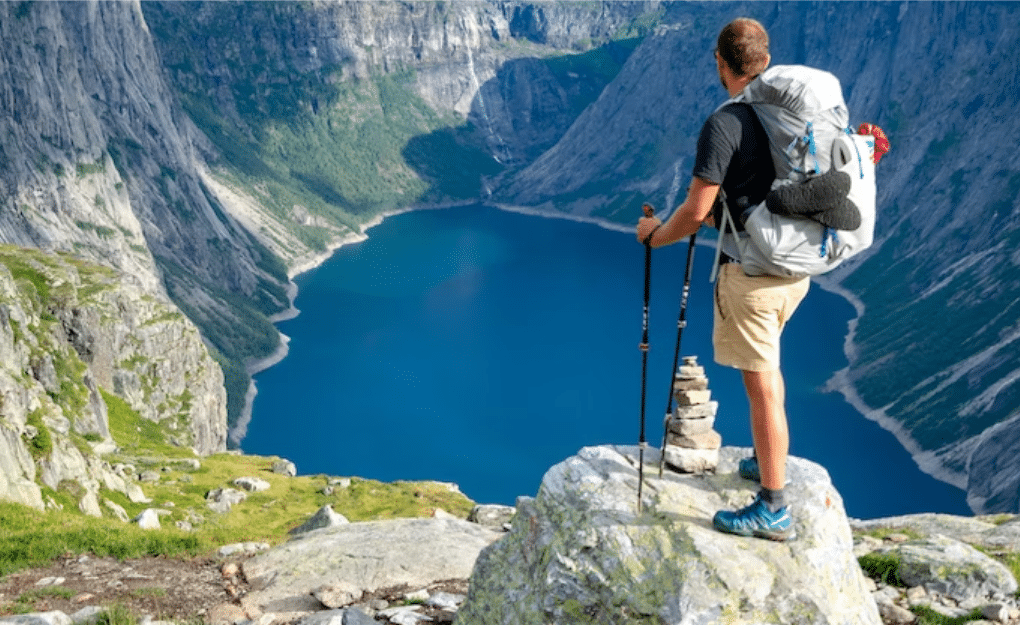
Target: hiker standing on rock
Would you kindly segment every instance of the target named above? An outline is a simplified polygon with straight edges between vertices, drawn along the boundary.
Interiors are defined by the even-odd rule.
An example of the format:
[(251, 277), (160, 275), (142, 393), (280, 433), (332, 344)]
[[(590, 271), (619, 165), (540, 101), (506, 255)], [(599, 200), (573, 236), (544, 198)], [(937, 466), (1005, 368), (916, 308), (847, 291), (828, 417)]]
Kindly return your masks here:
[[(808, 291), (809, 279), (745, 275), (732, 249), (732, 255), (723, 252), (715, 291), (713, 346), (715, 362), (741, 370), (750, 405), (750, 415), (755, 455), (740, 462), (740, 476), (760, 481), (760, 493), (750, 505), (737, 511), (718, 511), (713, 520), (715, 527), (724, 532), (786, 541), (793, 533), (793, 525), (784, 496), (789, 437), (785, 405), (785, 387), (780, 368), (779, 348), (782, 329)], [(686, 199), (664, 224), (654, 217), (641, 218), (637, 227), (637, 240), (655, 247), (671, 244), (695, 233), (703, 223), (719, 223), (712, 215), (717, 199), (723, 199), (718, 210), (729, 210), (734, 224), (742, 230), (741, 211), (763, 202), (776, 176), (767, 136), (753, 109), (745, 103), (731, 103), (714, 112), (705, 122), (698, 140), (693, 177)], [(729, 96), (734, 97), (769, 66), (768, 33), (758, 21), (740, 17), (721, 29), (714, 52), (719, 77)]]

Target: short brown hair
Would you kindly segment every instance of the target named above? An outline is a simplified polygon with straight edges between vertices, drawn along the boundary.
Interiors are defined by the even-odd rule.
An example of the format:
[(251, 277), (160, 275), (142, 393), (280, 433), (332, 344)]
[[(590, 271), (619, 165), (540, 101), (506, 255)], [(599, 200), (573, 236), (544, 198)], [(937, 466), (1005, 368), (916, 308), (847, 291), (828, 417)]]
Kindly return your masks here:
[(716, 50), (728, 67), (738, 76), (756, 76), (765, 70), (769, 62), (769, 37), (764, 27), (756, 20), (749, 18), (737, 18), (724, 27), (718, 37)]

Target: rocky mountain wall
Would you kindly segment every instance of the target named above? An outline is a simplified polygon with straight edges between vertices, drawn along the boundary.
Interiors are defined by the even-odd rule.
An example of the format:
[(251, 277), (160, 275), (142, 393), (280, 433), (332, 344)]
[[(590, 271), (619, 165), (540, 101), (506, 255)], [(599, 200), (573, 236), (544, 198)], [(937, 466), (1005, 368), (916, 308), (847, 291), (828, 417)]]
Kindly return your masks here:
[(774, 63), (804, 63), (830, 70), (841, 79), (854, 123), (871, 120), (886, 129), (894, 147), (880, 165), (878, 242), (870, 252), (828, 278), (862, 310), (847, 347), (851, 363), (836, 385), (865, 413), (896, 432), (926, 470), (969, 491), (975, 510), (1020, 510), (1015, 477), (1020, 395), (1017, 316), (1020, 171), (1012, 154), (1020, 133), (1012, 108), (1018, 85), (1020, 9), (1013, 3), (702, 3), (666, 2), (533, 3), (478, 0), (451, 2), (0, 3), (0, 132), (0, 241), (73, 253), (119, 269), (147, 293), (176, 302), (222, 359), (233, 417), (249, 386), (243, 364), (279, 347), (268, 316), (287, 307), (286, 273), (315, 262), (382, 213), (419, 204), (483, 200), (631, 224), (640, 201), (673, 206), (688, 182), (695, 138), (705, 116), (723, 100), (710, 58), (715, 34), (734, 15), (753, 15), (770, 29)]
[[(158, 58), (139, 3), (77, 2), (21, 2), (0, 4), (0, 75), (6, 77), (0, 91), (0, 132), (5, 137), (0, 152), (0, 242), (64, 251), (119, 269), (137, 281), (144, 290), (187, 307), (192, 320), (203, 327), (211, 344), (235, 358), (245, 356), (244, 342), (255, 343), (264, 329), (237, 319), (248, 311), (272, 313), (287, 306), (285, 273), (244, 228), (226, 213), (202, 180), (211, 146), (180, 108)], [(230, 319), (244, 338), (231, 345), (209, 330), (222, 318)], [(268, 349), (276, 345), (278, 338), (273, 334)]]
[(204, 455), (226, 449), (225, 395), (221, 370), (210, 356), (194, 326), (168, 302), (157, 299), (119, 272), (61, 255), (4, 246), (0, 249), (0, 418), (0, 497), (43, 508), (42, 486), (57, 491), (68, 482), (80, 484), (79, 505), (84, 512), (100, 516), (98, 498), (102, 489), (121, 492), (131, 497), (142, 497), (137, 485), (114, 472), (102, 456), (128, 441), (114, 439), (107, 397), (116, 396), (145, 419), (159, 424), (168, 442)]

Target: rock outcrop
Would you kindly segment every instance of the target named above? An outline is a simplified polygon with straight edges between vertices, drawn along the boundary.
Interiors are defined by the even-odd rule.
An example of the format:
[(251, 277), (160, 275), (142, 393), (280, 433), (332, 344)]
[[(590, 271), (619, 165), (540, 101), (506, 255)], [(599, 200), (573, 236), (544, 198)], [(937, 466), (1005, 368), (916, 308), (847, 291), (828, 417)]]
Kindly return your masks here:
[[(16, 588), (59, 589), (35, 607), (49, 611), (0, 619), (0, 623), (85, 623), (99, 617), (117, 594), (167, 587), (179, 618), (197, 612), (210, 625), (293, 623), (300, 625), (416, 625), (420, 623), (651, 623), (778, 623), (796, 625), (832, 622), (811, 608), (818, 589), (846, 559), (845, 520), (825, 474), (817, 465), (795, 458), (791, 462), (791, 489), (798, 493), (801, 537), (783, 544), (714, 533), (709, 524), (712, 508), (748, 497), (755, 487), (729, 473), (700, 476), (669, 474), (662, 480), (649, 476), (645, 514), (636, 514), (635, 448), (589, 448), (551, 469), (537, 498), (522, 498), (520, 515), (507, 506), (478, 505), (470, 514), (473, 524), (437, 510), (433, 518), (345, 523), (327, 505), (309, 518), (301, 537), (272, 548), (266, 543), (241, 543), (222, 546), (214, 559), (178, 563), (164, 558), (129, 561), (66, 553), (53, 567), (17, 572), (0, 580), (0, 595), (17, 596)], [(843, 596), (835, 598), (835, 610), (857, 598), (860, 612), (835, 622), (869, 623), (875, 603), (884, 625), (915, 625), (922, 610), (976, 625), (1015, 625), (1020, 619), (1015, 578), (1003, 565), (1020, 553), (1020, 519), (1010, 515), (981, 518), (926, 514), (851, 522), (854, 552), (868, 578), (847, 564)], [(720, 473), (734, 470), (736, 458), (750, 451), (723, 448)], [(616, 593), (608, 612), (592, 601), (593, 588)], [(528, 610), (544, 592), (546, 604), (541, 618), (529, 619)], [(814, 534), (831, 531), (837, 526), (831, 549), (818, 544)], [(745, 595), (740, 607), (718, 616), (729, 598)], [(796, 576), (799, 566), (818, 572), (807, 581)], [(761, 618), (747, 617), (768, 604), (777, 607)], [(697, 588), (706, 598), (695, 599), (681, 592)], [(720, 603), (699, 613), (693, 610), (712, 599)], [(501, 609), (479, 618), (479, 605)], [(159, 517), (167, 510), (148, 509), (148, 517)], [(518, 526), (508, 534), (491, 528), (504, 528)], [(498, 618), (517, 609), (510, 621)], [(652, 611), (638, 614), (636, 604)], [(141, 625), (153, 619), (141, 614)], [(657, 576), (664, 569), (676, 575)]]
[[(321, 596), (331, 596), (330, 607), (338, 607), (354, 603), (363, 596), (394, 588), (421, 589), (443, 581), (468, 579), (479, 552), (502, 536), (503, 532), (458, 519), (434, 518), (351, 523), (301, 533), (282, 545), (243, 563), (243, 573), (255, 590), (245, 600), (248, 609), (290, 619), (320, 611), (324, 608)], [(336, 599), (341, 593), (351, 598), (345, 602)]]
[(226, 448), (226, 400), (220, 368), (210, 356), (195, 327), (167, 301), (149, 294), (130, 276), (55, 254), (4, 247), (0, 249), (0, 393), (5, 398), (0, 404), (0, 497), (42, 509), (41, 484), (55, 490), (65, 480), (78, 483), (85, 489), (78, 506), (89, 515), (101, 516), (98, 494), (104, 488), (124, 493), (135, 502), (145, 500), (140, 488), (102, 461), (101, 454), (115, 449), (104, 392), (118, 397), (145, 419), (158, 423), (170, 442), (206, 455)]
[(737, 459), (751, 451), (722, 448), (718, 475), (693, 476), (668, 473), (661, 479), (647, 479), (643, 514), (636, 513), (637, 448), (599, 447), (587, 449), (550, 469), (535, 499), (520, 499), (513, 529), (505, 538), (482, 552), (473, 573), (468, 598), (458, 615), (459, 625), (566, 623), (759, 623), (763, 622), (872, 625), (881, 623), (876, 606), (866, 587), (864, 577), (854, 557), (851, 530), (838, 493), (822, 467), (800, 458), (790, 458), (788, 489), (798, 536), (785, 544), (721, 534), (710, 526), (714, 511), (747, 504), (756, 492), (756, 485), (735, 475)]

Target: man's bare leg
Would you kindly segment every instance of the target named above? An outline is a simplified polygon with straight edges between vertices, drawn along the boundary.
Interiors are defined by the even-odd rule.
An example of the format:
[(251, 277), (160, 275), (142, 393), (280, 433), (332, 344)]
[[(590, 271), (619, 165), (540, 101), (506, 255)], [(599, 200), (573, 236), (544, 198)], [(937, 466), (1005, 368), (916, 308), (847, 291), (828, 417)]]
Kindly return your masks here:
[(789, 437), (784, 406), (785, 388), (781, 373), (776, 370), (764, 372), (743, 371), (743, 376), (751, 407), (752, 430), (761, 481), (761, 487), (758, 495), (750, 505), (734, 512), (724, 510), (717, 512), (713, 519), (713, 525), (721, 531), (746, 536), (753, 536), (782, 541), (790, 539), (794, 534), (792, 520), (788, 510), (784, 491), (786, 462), (789, 446)]
[(785, 409), (785, 386), (781, 371), (777, 370), (768, 371), (742, 371), (743, 378), (750, 405), (752, 435), (761, 477), (761, 485), (771, 490), (781, 490), (786, 482), (786, 462), (789, 449), (789, 434)]

